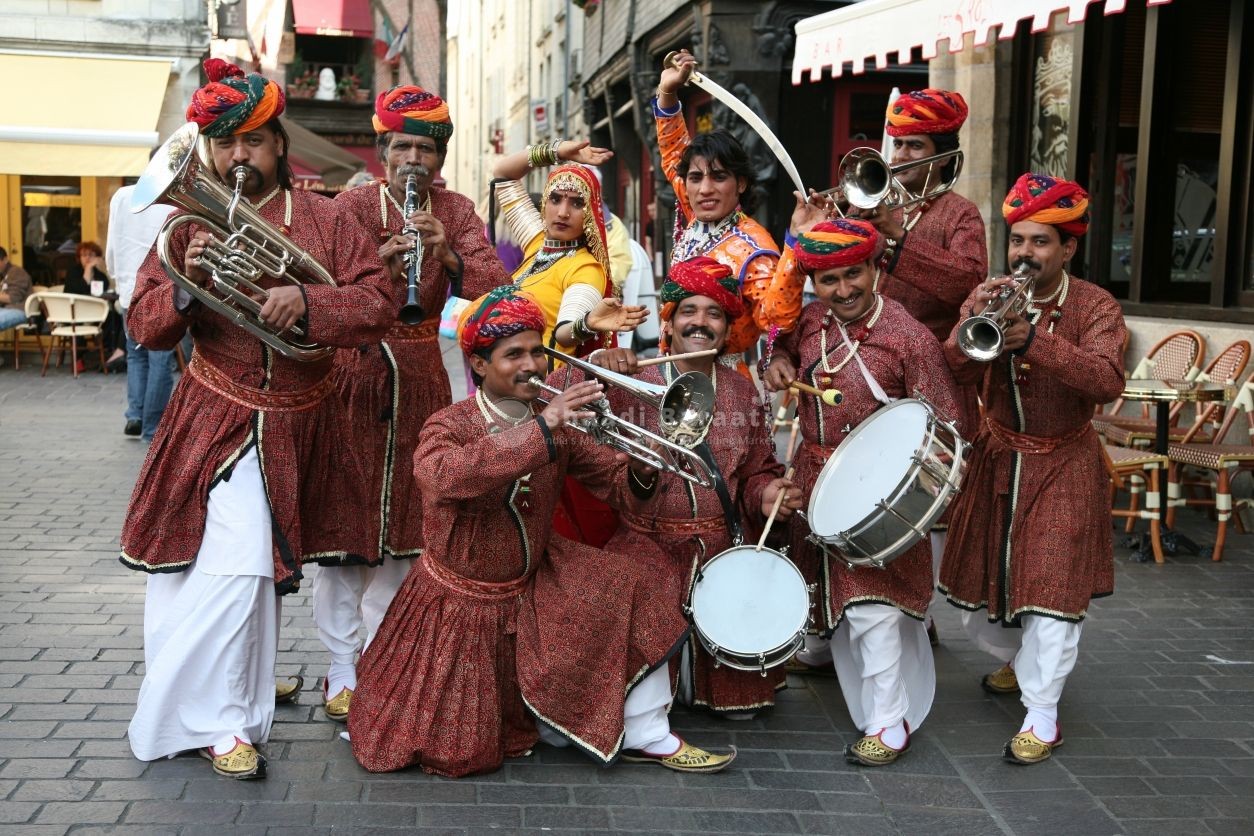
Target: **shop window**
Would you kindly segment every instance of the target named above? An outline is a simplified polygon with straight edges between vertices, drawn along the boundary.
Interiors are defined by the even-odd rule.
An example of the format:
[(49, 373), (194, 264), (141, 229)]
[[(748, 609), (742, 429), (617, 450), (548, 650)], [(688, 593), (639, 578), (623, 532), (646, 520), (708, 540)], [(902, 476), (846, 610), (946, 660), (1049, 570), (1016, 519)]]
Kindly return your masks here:
[(75, 263), (75, 250), (82, 237), (82, 194), (80, 177), (23, 176), (21, 180), (23, 239), (22, 265), (31, 275), (34, 283), (51, 286), (64, 283), (66, 270)]
[(363, 103), (369, 101), (373, 80), (374, 59), (372, 41), (362, 38), (297, 34), (295, 38), (296, 56), (287, 69), (287, 96), (296, 98)]

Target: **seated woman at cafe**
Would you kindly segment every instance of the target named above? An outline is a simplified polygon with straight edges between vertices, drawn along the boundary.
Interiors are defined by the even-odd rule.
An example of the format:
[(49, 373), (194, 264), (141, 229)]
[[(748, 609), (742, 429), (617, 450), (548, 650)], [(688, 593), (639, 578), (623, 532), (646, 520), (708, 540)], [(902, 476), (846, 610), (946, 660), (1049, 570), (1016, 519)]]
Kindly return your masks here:
[(102, 298), (110, 302), (107, 318), (101, 327), (101, 337), (105, 350), (110, 352), (106, 365), (112, 371), (119, 371), (125, 365), (125, 336), (121, 316), (112, 304), (117, 298), (115, 290), (111, 290), (111, 281), (104, 268), (103, 250), (95, 241), (84, 241), (77, 246), (76, 253), (78, 264), (69, 267), (63, 292)]

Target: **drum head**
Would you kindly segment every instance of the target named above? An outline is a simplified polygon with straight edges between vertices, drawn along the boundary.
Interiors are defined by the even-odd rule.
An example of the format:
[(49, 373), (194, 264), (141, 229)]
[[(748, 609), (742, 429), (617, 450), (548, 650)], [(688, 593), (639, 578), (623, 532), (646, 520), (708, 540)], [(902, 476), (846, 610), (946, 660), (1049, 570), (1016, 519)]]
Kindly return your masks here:
[(740, 654), (766, 653), (791, 641), (806, 624), (810, 606), (808, 590), (800, 573), (788, 559), (776, 551), (766, 548), (759, 552), (752, 546), (740, 546), (721, 553), (704, 566), (692, 594), (693, 619), (698, 630), (711, 642), (721, 648)]
[(821, 538), (829, 538), (853, 528), (877, 511), (877, 504), (893, 496), (914, 466), (913, 458), (922, 446), (927, 434), (931, 412), (926, 405), (916, 400), (901, 400), (880, 409), (852, 431), (841, 443), (821, 471), (810, 496), (807, 518), (811, 530)]

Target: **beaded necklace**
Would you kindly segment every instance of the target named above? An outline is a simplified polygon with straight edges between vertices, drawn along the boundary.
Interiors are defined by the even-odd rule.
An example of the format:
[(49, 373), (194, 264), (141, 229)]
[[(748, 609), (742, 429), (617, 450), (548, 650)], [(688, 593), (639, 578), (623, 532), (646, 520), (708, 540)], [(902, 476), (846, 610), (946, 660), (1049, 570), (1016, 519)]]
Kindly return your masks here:
[[(533, 418), (534, 414), (529, 406), (527, 415), (519, 417), (511, 416), (495, 404), (491, 399), (487, 397), (483, 389), (479, 388), (475, 395), (476, 403), (488, 427), (489, 433), (493, 434), (503, 431), (506, 425), (510, 428), (517, 428)], [(527, 473), (516, 479), (518, 502), (517, 507), (524, 510), (529, 508), (530, 480), (532, 473)]]
[[(1030, 302), (1026, 310), (1032, 324), (1036, 324), (1044, 308), (1057, 300), (1054, 309), (1050, 312), (1047, 332), (1053, 335), (1055, 325), (1062, 317), (1063, 313), (1062, 308), (1067, 298), (1069, 290), (1069, 274), (1063, 269), (1062, 278), (1057, 288), (1047, 297), (1035, 298)], [(1017, 371), (1015, 375), (1015, 381), (1019, 386), (1028, 382), (1027, 372), (1031, 369), (1031, 363), (1020, 357), (1012, 355), (1012, 366), (1017, 365)]]
[(271, 202), (282, 190), (285, 198), (284, 220), (280, 230), (285, 235), (289, 234), (291, 229), (292, 209), (292, 200), (290, 190), (283, 190), (277, 185), (271, 192), (258, 202), (253, 204), (253, 209), (259, 213), (261, 209)]
[(672, 257), (672, 263), (685, 261), (704, 253), (725, 236), (743, 219), (743, 213), (739, 209), (713, 225), (702, 222), (696, 222), (685, 228), (676, 244)]
[[(853, 359), (861, 345), (877, 322), (883, 312), (883, 297), (876, 293), (875, 298), (875, 303), (869, 312), (863, 315), (869, 317), (864, 325), (857, 329), (851, 337), (852, 346), (843, 360), (834, 367), (830, 366), (826, 338), (834, 317), (830, 309), (824, 314), (820, 336), (820, 359), (823, 370), (829, 375), (833, 375), (839, 372)], [(837, 327), (848, 336), (847, 325), (836, 319)], [(830, 384), (830, 377), (826, 382)]]
[[(380, 197), (380, 207), (382, 227), (380, 237), (386, 239), (392, 235), (388, 226), (388, 203), (390, 202), (404, 222), (405, 218), (403, 207), (392, 194), (386, 183), (381, 181), (379, 185)], [(430, 215), (432, 203), (430, 190), (428, 190), (425, 200), (418, 210)]]
[(515, 286), (520, 286), (525, 279), (548, 269), (562, 259), (574, 255), (583, 245), (582, 238), (577, 238), (571, 241), (558, 241), (553, 239), (545, 238), (541, 247), (533, 259), (519, 274), (514, 280)]

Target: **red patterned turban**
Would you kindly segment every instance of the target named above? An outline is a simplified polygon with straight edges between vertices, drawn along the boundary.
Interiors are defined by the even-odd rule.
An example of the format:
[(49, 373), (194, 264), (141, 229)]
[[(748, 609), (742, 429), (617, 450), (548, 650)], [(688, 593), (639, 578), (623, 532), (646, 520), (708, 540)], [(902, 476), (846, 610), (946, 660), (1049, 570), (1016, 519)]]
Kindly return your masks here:
[(499, 340), (530, 330), (544, 333), (546, 321), (543, 311), (529, 296), (517, 292), (512, 285), (504, 285), (494, 289), (466, 307), (460, 316), (458, 325), (459, 341), (463, 351), (468, 356), (481, 349), (490, 348)]
[(959, 93), (929, 88), (902, 94), (889, 105), (886, 112), (886, 132), (893, 137), (920, 134), (949, 134), (957, 132), (968, 116), (968, 105)]
[(875, 227), (867, 221), (841, 218), (816, 224), (810, 231), (799, 236), (793, 247), (797, 261), (804, 271), (811, 274), (824, 270), (856, 264), (876, 258), (880, 252), (881, 238)]
[(453, 132), (453, 126), (447, 104), (442, 98), (415, 85), (401, 85), (379, 94), (375, 103), (375, 113), (372, 120), (377, 133), (397, 132), (428, 137), (438, 140), (447, 140)]
[(701, 256), (689, 260), (674, 263), (660, 290), (660, 297), (662, 301), (661, 320), (668, 321), (672, 318), (679, 302), (693, 296), (705, 296), (715, 301), (724, 311), (729, 319), (734, 320), (742, 315), (744, 308), (738, 283), (729, 267), (712, 258)]
[(246, 74), (237, 66), (216, 58), (205, 60), (203, 66), (209, 82), (194, 92), (186, 113), (188, 120), (198, 124), (202, 135), (209, 137), (223, 137), (255, 130), (283, 113), (286, 99), (278, 84), (258, 74)]
[(1081, 236), (1086, 233), (1089, 223), (1089, 195), (1078, 183), (1042, 174), (1027, 173), (1020, 176), (1007, 195), (1002, 206), (1002, 213), (1008, 225), (1024, 220), (1054, 226), (1073, 236)]

